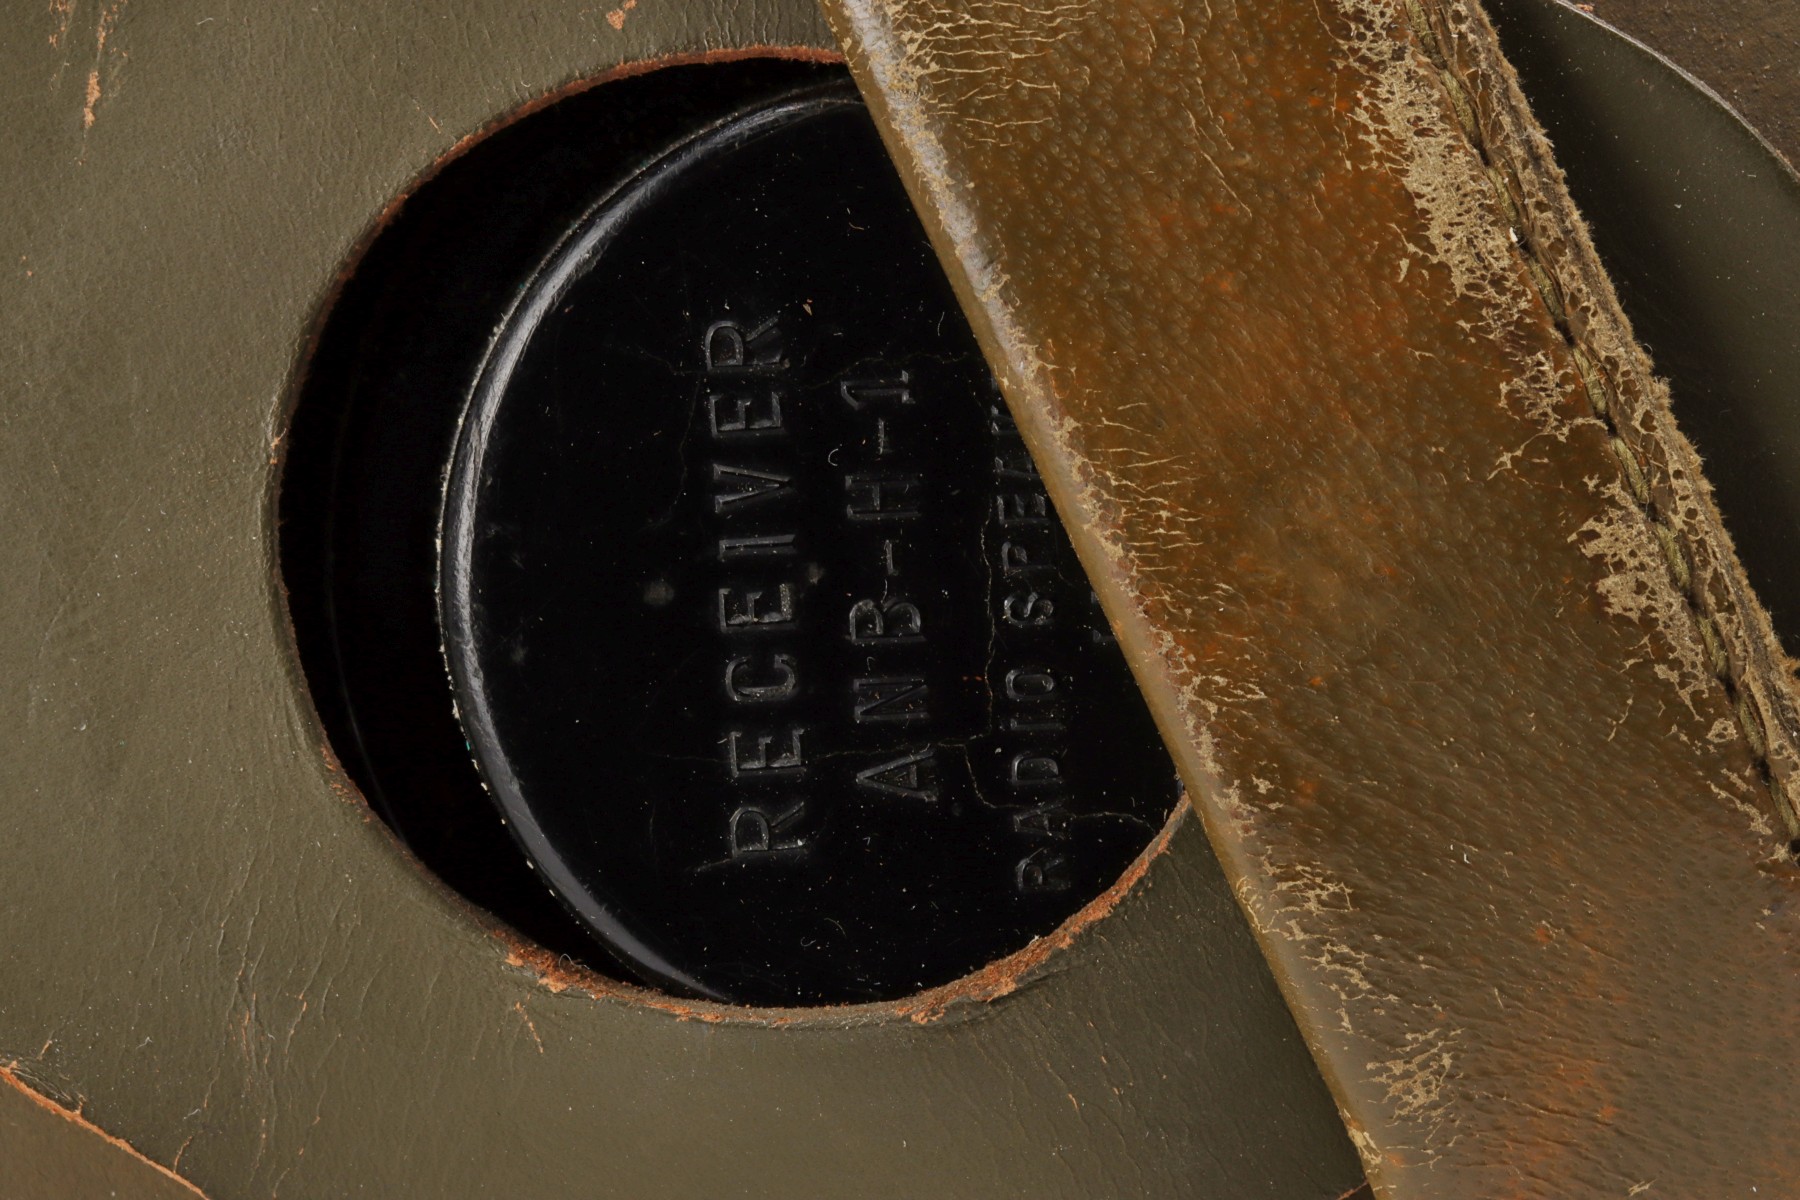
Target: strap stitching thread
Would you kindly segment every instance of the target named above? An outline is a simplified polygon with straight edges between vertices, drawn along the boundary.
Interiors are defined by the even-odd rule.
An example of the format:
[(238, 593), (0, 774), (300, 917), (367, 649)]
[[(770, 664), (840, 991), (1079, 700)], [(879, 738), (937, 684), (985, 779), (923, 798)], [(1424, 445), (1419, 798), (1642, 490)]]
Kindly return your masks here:
[[(1421, 0), (1402, 0), (1406, 20), (1445, 91), (1457, 124), (1479, 159), (1513, 233), (1513, 241), (1536, 291), (1574, 362), (1595, 418), (1600, 421), (1628, 492), (1658, 542), (1670, 578), (1692, 617), (1709, 666), (1751, 751), (1753, 765), (1793, 843), (1790, 850), (1800, 850), (1800, 819), (1794, 800), (1770, 764), (1764, 714), (1743, 681), (1745, 670), (1729, 653), (1710, 599), (1694, 569), (1682, 536), (1664, 514), (1651, 488), (1644, 464), (1622, 435), (1618, 421), (1619, 389), (1609, 378), (1595, 354), (1574, 331), (1563, 296), (1567, 289), (1552, 275), (1526, 221), (1519, 188), (1507, 174), (1513, 163), (1502, 164), (1484, 136), (1477, 101), (1457, 77)], [(1485, 73), (1476, 65), (1470, 72), (1479, 78)]]

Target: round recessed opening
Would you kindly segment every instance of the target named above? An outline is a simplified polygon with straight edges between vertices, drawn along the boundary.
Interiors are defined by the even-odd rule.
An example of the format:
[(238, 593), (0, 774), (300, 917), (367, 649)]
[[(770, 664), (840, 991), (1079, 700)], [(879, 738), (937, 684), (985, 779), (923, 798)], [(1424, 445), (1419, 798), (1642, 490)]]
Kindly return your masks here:
[(486, 138), (423, 185), (369, 247), (328, 316), (296, 410), (280, 497), (283, 572), (303, 666), (333, 749), (388, 826), (449, 886), (548, 947), (610, 974), (685, 996), (764, 1006), (888, 1000), (954, 981), (1043, 937), (1111, 886), (1164, 826), (1179, 795), (1171, 763), (870, 120), (838, 69), (773, 60), (665, 68), (565, 99)]

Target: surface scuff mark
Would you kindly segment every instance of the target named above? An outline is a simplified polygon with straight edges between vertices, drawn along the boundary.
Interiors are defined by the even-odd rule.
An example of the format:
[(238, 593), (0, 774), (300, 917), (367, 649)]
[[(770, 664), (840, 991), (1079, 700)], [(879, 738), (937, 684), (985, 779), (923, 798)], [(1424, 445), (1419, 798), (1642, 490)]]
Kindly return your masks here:
[(1448, 271), (1457, 295), (1478, 303), (1494, 337), (1504, 337), (1520, 311), (1528, 311), (1535, 299), (1509, 239), (1492, 190), (1452, 107), (1419, 84), (1422, 60), (1395, 52), (1400, 39), (1395, 26), (1395, 6), (1383, 0), (1348, 0), (1341, 7), (1351, 20), (1349, 47), (1368, 82), (1351, 113), (1374, 160), (1395, 171), (1414, 200), (1429, 245), (1420, 252)]
[(185, 1188), (201, 1200), (206, 1200), (205, 1194), (191, 1182), (170, 1168), (148, 1157), (125, 1140), (107, 1132), (91, 1122), (84, 1116), (80, 1105), (70, 1109), (39, 1093), (24, 1082), (16, 1072), (21, 1063), (15, 1060), (0, 1069), (0, 1085), (11, 1087), (27, 1100), (42, 1109), (76, 1126), (126, 1154), (159, 1174)]
[(639, 0), (625, 0), (620, 6), (606, 13), (605, 18), (609, 25), (616, 31), (622, 30), (628, 13), (637, 7)]
[[(94, 127), (102, 101), (117, 92), (117, 76), (128, 56), (118, 45), (115, 32), (128, 0), (103, 1), (95, 6), (92, 22), (92, 51), (83, 81), (81, 118), (83, 134)], [(46, 40), (52, 50), (65, 53), (76, 48), (73, 40), (81, 0), (50, 0), (49, 11), (53, 26)], [(70, 63), (67, 57), (60, 59), (51, 80), (53, 89), (59, 86)]]
[(546, 1054), (545, 1047), (533, 1020), (525, 1008), (523, 1001), (515, 1001), (513, 1009), (521, 1018), (530, 1037), (540, 1055)]
[(1607, 573), (1595, 584), (1608, 612), (1645, 628), (1647, 637), (1655, 636), (1673, 660), (1672, 666), (1661, 663), (1689, 711), (1699, 714), (1696, 702), (1715, 681), (1703, 647), (1695, 632), (1687, 601), (1670, 583), (1668, 562), (1663, 548), (1620, 481), (1608, 481), (1599, 490), (1609, 503), (1606, 510), (1580, 527), (1570, 538), (1585, 556), (1603, 564)]
[(102, 98), (102, 73), (111, 75), (125, 55), (115, 47), (109, 52), (108, 43), (127, 0), (116, 0), (102, 10), (96, 25), (94, 59), (85, 88), (83, 116), (83, 130), (91, 129), (95, 123), (97, 106)]
[(1451, 1048), (1452, 1038), (1436, 1028), (1405, 1033), (1400, 1058), (1368, 1064), (1372, 1079), (1386, 1088), (1386, 1097), (1397, 1117), (1424, 1125), (1434, 1133), (1443, 1120), (1446, 1085), (1453, 1076), (1454, 1058)]
[(72, 25), (75, 7), (75, 0), (50, 0), (49, 11), (55, 26), (48, 39), (50, 46), (54, 49), (62, 49)]

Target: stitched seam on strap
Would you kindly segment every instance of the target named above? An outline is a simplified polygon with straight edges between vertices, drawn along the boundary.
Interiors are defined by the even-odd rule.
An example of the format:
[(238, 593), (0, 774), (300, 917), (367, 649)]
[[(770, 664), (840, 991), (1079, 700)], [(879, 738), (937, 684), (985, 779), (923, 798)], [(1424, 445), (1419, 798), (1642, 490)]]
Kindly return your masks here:
[[(1793, 797), (1773, 769), (1768, 755), (1768, 723), (1749, 687), (1745, 686), (1746, 667), (1731, 654), (1714, 611), (1714, 602), (1692, 564), (1695, 558), (1679, 529), (1663, 513), (1646, 475), (1646, 465), (1622, 434), (1618, 420), (1620, 391), (1603, 367), (1600, 355), (1574, 331), (1564, 297), (1571, 289), (1554, 275), (1552, 266), (1534, 241), (1520, 189), (1508, 171), (1517, 172), (1517, 161), (1503, 163), (1483, 132), (1482, 95), (1472, 95), (1457, 77), (1424, 5), (1443, 15), (1440, 0), (1402, 0), (1406, 21), (1443, 87), (1456, 124), (1477, 155), (1513, 234), (1513, 242), (1539, 297), (1574, 361), (1594, 417), (1602, 424), (1628, 494), (1653, 532), (1670, 578), (1692, 618), (1710, 670), (1717, 681), (1752, 754), (1753, 765), (1791, 839), (1800, 839), (1800, 819)], [(1489, 80), (1480, 64), (1469, 69), (1486, 91)]]

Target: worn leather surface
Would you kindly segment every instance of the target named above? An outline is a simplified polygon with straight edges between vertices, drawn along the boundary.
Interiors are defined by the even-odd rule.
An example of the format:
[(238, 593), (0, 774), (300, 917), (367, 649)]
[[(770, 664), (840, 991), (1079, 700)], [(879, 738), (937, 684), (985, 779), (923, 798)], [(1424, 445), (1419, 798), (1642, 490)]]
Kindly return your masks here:
[(830, 13), (1125, 642), (1220, 854), (1385, 1198), (1793, 1195), (1800, 1191), (1796, 1128), (1800, 921), (1787, 780), (1793, 760), (1787, 668), (1735, 562), (1691, 450), (1676, 428), (1480, 14), (1457, 2), (1412, 9), (1376, 0), (1090, 4), (1081, 0), (828, 0)]
[(286, 410), (316, 320), (377, 219), (446, 153), (502, 116), (647, 57), (759, 46), (820, 49), (830, 41), (809, 4), (666, 3), (93, 3), (12, 10), (0, 46), (0, 234), (6, 363), (0, 390), (0, 1060), (37, 1094), (73, 1109), (214, 1196), (966, 1197), (1143, 1195), (1324, 1200), (1357, 1184), (1358, 1161), (1199, 828), (1189, 819), (1110, 915), (1023, 977), (1005, 972), (912, 1006), (797, 1015), (677, 1008), (537, 959), (441, 891), (389, 838), (333, 768), (293, 659), (273, 557), (272, 500)]
[[(1659, 375), (1668, 379), (1680, 425), (1699, 451), (1747, 575), (1791, 655), (1800, 648), (1800, 557), (1793, 553), (1794, 531), (1800, 528), (1800, 408), (1793, 401), (1800, 374), (1800, 183), (1760, 138), (1688, 80), (1636, 44), (1574, 8), (1535, 0), (1485, 0), (1507, 55), (1548, 135), (1603, 263)], [(1790, 40), (1789, 69), (1800, 73), (1800, 38)]]

